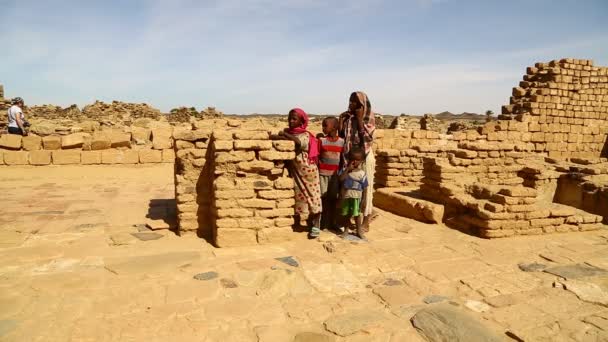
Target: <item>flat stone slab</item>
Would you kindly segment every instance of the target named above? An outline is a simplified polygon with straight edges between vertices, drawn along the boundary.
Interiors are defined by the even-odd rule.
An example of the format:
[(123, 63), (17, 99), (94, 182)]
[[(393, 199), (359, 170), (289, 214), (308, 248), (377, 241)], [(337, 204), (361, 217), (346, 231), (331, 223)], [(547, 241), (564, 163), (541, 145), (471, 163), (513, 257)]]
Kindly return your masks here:
[(210, 280), (214, 279), (218, 277), (218, 273), (213, 271), (209, 271), (209, 272), (200, 273), (193, 276), (194, 279), (204, 281)]
[(292, 256), (288, 256), (284, 257), (275, 258), (276, 261), (277, 260), (286, 264), (293, 267), (299, 267), (299, 264), (297, 260)]
[(312, 332), (302, 332), (295, 335), (293, 342), (333, 342), (335, 341), (335, 337), (330, 335)]
[(183, 252), (173, 252), (158, 254), (127, 257), (119, 257), (107, 258), (105, 261), (105, 268), (116, 274), (128, 274), (154, 272), (169, 268), (176, 268), (187, 265), (200, 259), (200, 253), (192, 251), (185, 251)]
[(162, 220), (149, 220), (146, 222), (146, 226), (152, 230), (159, 230), (166, 229), (170, 229), (172, 228), (170, 224)]
[(342, 337), (350, 335), (374, 325), (384, 319), (384, 315), (380, 312), (364, 311), (351, 313), (331, 317), (327, 320), (324, 323), (326, 330), (334, 333)]
[(432, 295), (425, 297), (423, 300), (424, 303), (429, 304), (439, 303), (445, 301), (449, 299), (449, 298), (444, 296), (438, 295)]
[(131, 235), (142, 241), (158, 240), (159, 239), (163, 237), (164, 237), (164, 235), (156, 233), (149, 233), (143, 232), (140, 232), (136, 233), (131, 233)]
[(462, 310), (457, 308), (450, 304), (438, 304), (421, 310), (412, 317), (411, 322), (418, 332), (429, 341), (434, 342), (442, 342), (446, 341), (455, 342), (493, 342), (504, 341), (504, 339), (471, 315)]
[(544, 270), (544, 272), (552, 274), (561, 277), (565, 279), (575, 279), (588, 277), (599, 276), (604, 276), (608, 275), (608, 271), (603, 269), (585, 264), (575, 264), (571, 265), (559, 266), (549, 268)]
[(120, 232), (122, 233), (117, 233), (110, 235), (111, 245), (116, 246), (128, 245), (132, 244), (136, 242), (136, 239), (132, 234), (128, 233)]
[(590, 303), (597, 304), (608, 307), (608, 289), (600, 286), (594, 283), (590, 282), (575, 280), (568, 280), (561, 282), (563, 288), (575, 294), (578, 298), (582, 300)]
[(373, 204), (377, 207), (388, 211), (400, 216), (407, 217), (418, 221), (432, 223), (442, 223), (444, 212), (444, 206), (436, 203), (419, 198), (417, 193), (412, 188), (381, 188), (374, 192)]
[(522, 263), (518, 264), (519, 269), (525, 272), (539, 272), (544, 270), (548, 267), (546, 265), (534, 262), (532, 263)]

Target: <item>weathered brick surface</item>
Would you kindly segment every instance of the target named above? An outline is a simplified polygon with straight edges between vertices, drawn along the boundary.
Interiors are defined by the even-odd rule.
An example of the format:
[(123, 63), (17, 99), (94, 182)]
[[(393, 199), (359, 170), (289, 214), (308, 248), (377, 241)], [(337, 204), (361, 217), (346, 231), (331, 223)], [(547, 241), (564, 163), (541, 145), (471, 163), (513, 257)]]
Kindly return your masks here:
[(83, 151), (77, 150), (56, 150), (52, 152), (52, 158), (53, 164), (57, 165), (76, 164), (81, 164), (81, 152)]
[(29, 152), (25, 151), (3, 151), (4, 164), (9, 165), (27, 165), (28, 163), (29, 156)]
[(52, 159), (51, 158), (51, 151), (43, 150), (36, 150), (34, 151), (30, 151), (29, 154), (29, 161), (31, 165), (47, 165), (51, 164)]
[[(199, 222), (199, 234), (211, 236), (215, 244), (220, 247), (247, 245), (262, 243), (287, 240), (294, 237), (290, 227), (293, 223), (294, 207), (294, 181), (287, 177), (278, 177), (284, 174), (284, 161), (295, 158), (293, 142), (269, 140), (271, 135), (266, 131), (217, 130), (209, 137), (204, 138), (186, 130), (181, 130), (174, 134), (178, 169), (176, 176), (176, 194), (181, 229), (181, 218), (197, 214), (199, 217), (212, 218), (206, 222)], [(212, 231), (205, 231), (206, 223), (212, 227)], [(195, 188), (196, 194), (188, 191)], [(268, 230), (263, 233), (257, 234), (262, 230)]]
[(21, 148), (22, 142), (22, 137), (21, 135), (11, 134), (4, 134), (0, 136), (0, 148), (14, 150), (18, 150)]

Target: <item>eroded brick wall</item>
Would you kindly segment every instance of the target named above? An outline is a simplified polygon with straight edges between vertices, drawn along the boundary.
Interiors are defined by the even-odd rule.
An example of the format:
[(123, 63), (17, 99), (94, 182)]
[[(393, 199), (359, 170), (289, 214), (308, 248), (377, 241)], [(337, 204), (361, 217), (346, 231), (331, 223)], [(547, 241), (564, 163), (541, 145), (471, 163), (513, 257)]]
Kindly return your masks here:
[(295, 155), (293, 142), (279, 139), (265, 130), (249, 130), (227, 129), (216, 130), (212, 133), (206, 130), (195, 130), (174, 135), (177, 151), (176, 174), (176, 194), (180, 235), (195, 231), (200, 236), (205, 237), (219, 247), (251, 245), (294, 239), (293, 225), (294, 221), (294, 181), (288, 174), (285, 163), (294, 159)]

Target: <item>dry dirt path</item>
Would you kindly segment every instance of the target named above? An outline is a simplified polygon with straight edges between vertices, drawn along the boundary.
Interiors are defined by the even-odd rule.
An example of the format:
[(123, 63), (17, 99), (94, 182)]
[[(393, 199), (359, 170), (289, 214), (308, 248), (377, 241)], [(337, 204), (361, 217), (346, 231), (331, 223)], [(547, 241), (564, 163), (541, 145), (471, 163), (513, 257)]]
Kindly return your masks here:
[[(138, 232), (148, 216), (172, 215), (173, 183), (172, 164), (141, 167), (82, 167), (0, 168), (0, 341), (417, 341), (422, 339), (409, 320), (419, 310), (449, 305), (494, 331), (501, 340), (517, 339), (529, 341), (608, 341), (608, 276), (597, 268), (608, 269), (608, 230), (483, 241), (439, 225), (428, 225), (382, 212), (371, 228), (368, 242), (344, 241), (325, 231), (319, 241), (308, 241), (301, 233), (293, 243), (218, 250), (196, 237), (179, 237), (170, 232)], [(554, 273), (522, 271), (517, 264), (534, 262)]]

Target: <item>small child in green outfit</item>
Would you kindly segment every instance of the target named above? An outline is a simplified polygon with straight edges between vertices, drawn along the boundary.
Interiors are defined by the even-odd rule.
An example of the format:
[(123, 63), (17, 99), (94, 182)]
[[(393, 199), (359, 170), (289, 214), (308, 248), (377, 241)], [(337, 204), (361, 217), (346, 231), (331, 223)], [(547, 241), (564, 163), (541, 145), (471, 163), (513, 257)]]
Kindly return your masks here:
[(354, 147), (350, 150), (348, 159), (350, 162), (346, 169), (338, 176), (342, 184), (341, 199), (341, 211), (344, 227), (344, 231), (343, 236), (348, 235), (348, 229), (350, 224), (351, 218), (355, 217), (356, 225), (356, 234), (359, 238), (364, 239), (362, 223), (363, 219), (360, 210), (361, 199), (363, 192), (368, 186), (367, 176), (362, 166), (362, 164), (365, 159), (365, 154), (364, 150), (358, 147)]

